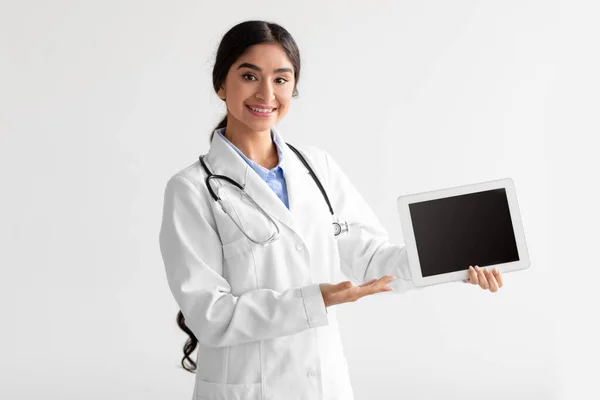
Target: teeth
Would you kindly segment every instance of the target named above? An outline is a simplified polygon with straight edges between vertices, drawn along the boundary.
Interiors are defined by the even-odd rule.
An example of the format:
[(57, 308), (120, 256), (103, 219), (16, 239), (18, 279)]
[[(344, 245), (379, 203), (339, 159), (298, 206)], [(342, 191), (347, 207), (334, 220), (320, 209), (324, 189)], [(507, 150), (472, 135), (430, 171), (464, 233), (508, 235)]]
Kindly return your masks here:
[(264, 113), (268, 113), (273, 111), (273, 108), (269, 109), (261, 109), (248, 106), (250, 109), (256, 112)]

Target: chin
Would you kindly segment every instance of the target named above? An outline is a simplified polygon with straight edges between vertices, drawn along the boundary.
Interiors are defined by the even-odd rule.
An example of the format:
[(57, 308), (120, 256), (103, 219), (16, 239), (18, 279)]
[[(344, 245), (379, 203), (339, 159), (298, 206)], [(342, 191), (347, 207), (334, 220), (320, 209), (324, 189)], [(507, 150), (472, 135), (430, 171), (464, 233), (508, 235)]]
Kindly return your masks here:
[(253, 131), (260, 132), (264, 131), (269, 130), (275, 125), (275, 123), (269, 122), (267, 123), (266, 121), (262, 123), (255, 123), (247, 124), (248, 127)]

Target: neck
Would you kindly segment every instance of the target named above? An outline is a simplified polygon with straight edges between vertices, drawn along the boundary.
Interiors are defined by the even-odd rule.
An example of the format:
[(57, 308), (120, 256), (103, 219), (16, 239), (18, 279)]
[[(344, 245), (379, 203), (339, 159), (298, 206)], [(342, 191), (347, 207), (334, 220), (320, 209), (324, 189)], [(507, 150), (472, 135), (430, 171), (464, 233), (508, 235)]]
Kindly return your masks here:
[(276, 147), (272, 139), (270, 130), (258, 132), (256, 131), (242, 131), (229, 126), (225, 130), (224, 136), (231, 142), (249, 159), (268, 169), (273, 168), (278, 165), (279, 160)]

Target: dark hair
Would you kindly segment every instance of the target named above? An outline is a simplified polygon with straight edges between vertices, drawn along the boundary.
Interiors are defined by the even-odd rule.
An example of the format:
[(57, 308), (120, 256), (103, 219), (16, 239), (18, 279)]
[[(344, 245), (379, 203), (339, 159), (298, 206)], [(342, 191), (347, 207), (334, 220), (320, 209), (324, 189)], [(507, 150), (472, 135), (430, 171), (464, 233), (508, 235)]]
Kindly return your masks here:
[[(276, 43), (282, 46), (292, 64), (294, 72), (294, 97), (298, 95), (297, 86), (300, 74), (300, 54), (296, 43), (288, 31), (279, 25), (271, 22), (253, 20), (240, 23), (231, 28), (223, 37), (217, 51), (216, 59), (213, 69), (213, 85), (215, 92), (219, 91), (225, 80), (230, 68), (247, 49), (254, 45), (266, 43)], [(198, 340), (186, 324), (183, 314), (180, 310), (176, 320), (178, 325), (189, 337), (183, 348), (184, 356), (181, 361), (183, 368), (190, 372), (195, 372), (197, 365), (189, 356), (197, 348)], [(215, 130), (226, 127), (227, 123), (227, 115), (216, 127)], [(214, 135), (214, 129), (210, 137), (211, 142)], [(185, 364), (186, 360), (189, 365)]]
[[(291, 62), (294, 70), (294, 86), (293, 97), (298, 96), (297, 85), (300, 75), (300, 70), (301, 64), (299, 50), (295, 41), (288, 31), (281, 26), (275, 23), (264, 21), (257, 21), (253, 20), (243, 22), (236, 25), (227, 32), (223, 37), (217, 51), (215, 63), (213, 69), (213, 87), (216, 93), (224, 83), (230, 68), (247, 49), (254, 45), (268, 43), (275, 43), (281, 45)], [(225, 116), (215, 128), (215, 130), (226, 127), (227, 123), (227, 116)], [(215, 131), (214, 129), (209, 138), (211, 142)]]

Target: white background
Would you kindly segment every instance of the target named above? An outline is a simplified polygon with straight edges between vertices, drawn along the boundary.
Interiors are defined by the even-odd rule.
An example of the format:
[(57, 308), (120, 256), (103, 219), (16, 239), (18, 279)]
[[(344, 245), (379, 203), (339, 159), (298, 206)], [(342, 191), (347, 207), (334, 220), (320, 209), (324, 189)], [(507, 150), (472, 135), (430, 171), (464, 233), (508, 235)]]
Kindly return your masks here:
[(178, 367), (186, 335), (174, 324), (178, 308), (168, 288), (158, 245), (164, 186), (169, 177), (208, 150), (208, 136), (225, 111), (212, 89), (211, 70), (219, 40), (232, 25), (247, 19), (270, 19), (288, 28), (300, 46), (303, 64), (298, 97), (279, 129), (292, 144), (320, 146), (334, 156), (388, 229), (392, 242), (403, 243), (394, 201), (399, 195), (507, 177), (514, 178), (532, 264), (530, 269), (505, 275), (505, 287), (495, 294), (464, 284), (441, 285), (402, 295), (384, 294), (337, 307), (356, 399), (598, 399), (598, 326), (599, 170), (599, 36), (597, 5), (571, 1), (259, 1), (36, 1), (0, 2), (0, 179), (2, 183), (0, 217), (1, 281), (0, 399), (190, 399), (194, 376)]

